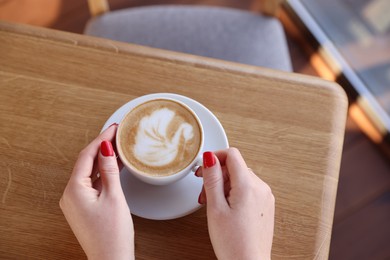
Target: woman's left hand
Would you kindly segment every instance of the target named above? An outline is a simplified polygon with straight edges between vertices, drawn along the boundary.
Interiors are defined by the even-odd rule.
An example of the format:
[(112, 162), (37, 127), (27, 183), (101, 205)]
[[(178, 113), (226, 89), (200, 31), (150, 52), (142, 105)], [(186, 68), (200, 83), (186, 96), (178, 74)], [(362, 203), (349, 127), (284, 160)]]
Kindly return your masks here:
[[(119, 169), (114, 150), (111, 143), (115, 137), (117, 125), (112, 125), (88, 145), (85, 149), (80, 152), (78, 159), (75, 165), (71, 176), (60, 201), (60, 206), (71, 228), (89, 259), (134, 259), (134, 230), (131, 215), (121, 187), (119, 175)], [(100, 175), (100, 178), (95, 177), (98, 171)]]

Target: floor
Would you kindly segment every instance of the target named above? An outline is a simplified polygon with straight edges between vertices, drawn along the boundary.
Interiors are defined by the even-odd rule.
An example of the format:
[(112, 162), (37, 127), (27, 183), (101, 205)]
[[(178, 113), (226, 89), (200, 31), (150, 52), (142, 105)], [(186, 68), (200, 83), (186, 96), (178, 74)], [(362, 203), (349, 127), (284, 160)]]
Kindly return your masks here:
[[(356, 123), (349, 116), (346, 128), (345, 139), (336, 206), (330, 254), (330, 259), (390, 259), (390, 161), (359, 129)], [(66, 31), (81, 33), (89, 17), (87, 1), (73, 0), (0, 0), (0, 20), (6, 20), (53, 28)], [(161, 4), (193, 4), (227, 6), (241, 9), (250, 10), (254, 5), (255, 0), (145, 0), (110, 0), (111, 10), (144, 5)], [(310, 59), (291, 34), (287, 31), (289, 46), (295, 72), (318, 76), (318, 72), (310, 65)]]

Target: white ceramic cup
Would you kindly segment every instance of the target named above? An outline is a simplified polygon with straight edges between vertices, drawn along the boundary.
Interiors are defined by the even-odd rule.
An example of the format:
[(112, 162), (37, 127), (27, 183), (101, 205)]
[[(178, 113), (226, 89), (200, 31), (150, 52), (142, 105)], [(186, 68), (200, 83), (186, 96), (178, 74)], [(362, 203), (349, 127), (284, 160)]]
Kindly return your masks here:
[(133, 109), (147, 102), (155, 100), (167, 100), (175, 102), (179, 104), (189, 111), (193, 115), (197, 122), (200, 128), (201, 136), (200, 146), (196, 155), (192, 161), (186, 167), (179, 171), (170, 175), (164, 176), (157, 176), (149, 174), (144, 173), (140, 171), (131, 164), (125, 157), (122, 149), (122, 145), (119, 137), (121, 133), (123, 126), (119, 123), (117, 134), (116, 143), (118, 154), (125, 168), (134, 176), (140, 180), (146, 183), (154, 185), (167, 185), (175, 182), (181, 179), (186, 176), (190, 173), (195, 171), (198, 167), (202, 165), (202, 155), (204, 140), (204, 132), (202, 124), (199, 118), (193, 110), (188, 106), (182, 102), (173, 98), (143, 96), (134, 100), (133, 105), (128, 108), (128, 112), (124, 115), (124, 119), (129, 113), (132, 113)]

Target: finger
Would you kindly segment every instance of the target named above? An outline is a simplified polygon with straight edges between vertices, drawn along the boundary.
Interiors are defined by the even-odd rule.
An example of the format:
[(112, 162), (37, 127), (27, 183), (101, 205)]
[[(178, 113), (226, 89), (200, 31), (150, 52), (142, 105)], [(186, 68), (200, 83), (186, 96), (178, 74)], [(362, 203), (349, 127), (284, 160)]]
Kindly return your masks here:
[(220, 162), (220, 163), (223, 167), (226, 163), (226, 160), (228, 152), (229, 149), (225, 149), (223, 150), (219, 150), (214, 152), (216, 156)]
[(95, 158), (97, 157), (99, 151), (100, 143), (104, 140), (108, 140), (110, 141), (114, 139), (116, 132), (117, 128), (117, 124), (113, 124), (96, 138), (86, 147), (81, 151), (78, 158), (73, 170), (71, 178), (79, 179), (89, 177), (91, 176)]
[[(230, 183), (228, 174), (226, 166), (222, 166), (221, 168), (224, 181), (224, 190), (225, 198), (229, 195), (230, 189)], [(201, 204), (207, 204), (207, 198), (204, 186), (202, 186), (202, 189), (198, 198), (198, 203)], [(195, 176), (199, 177), (203, 177), (203, 167), (200, 167), (196, 170), (195, 175)]]
[[(225, 180), (229, 178), (228, 173), (227, 167), (225, 166), (221, 166), (223, 176), (224, 180)], [(196, 170), (195, 175), (197, 177), (203, 177), (203, 167), (200, 167)]]
[[(207, 198), (205, 190), (203, 185), (198, 200), (199, 205), (200, 204), (207, 204)], [(227, 199), (230, 193), (231, 188), (230, 183), (230, 182), (228, 179), (224, 181), (224, 194), (226, 199)]]
[(94, 161), (94, 163), (90, 177), (92, 182), (92, 183), (98, 179), (99, 179), (98, 172), (98, 158), (96, 157)]
[(120, 182), (119, 173), (119, 169), (114, 150), (112, 145), (110, 141), (102, 141), (101, 144), (99, 156), (98, 158), (99, 170), (100, 176), (101, 174), (102, 189), (101, 193), (114, 194), (122, 191)]
[(99, 192), (99, 194), (101, 193), (102, 189), (102, 180), (101, 178), (97, 178), (94, 182), (93, 180), (92, 187)]
[(219, 162), (217, 157), (215, 156), (213, 152), (205, 152), (203, 155), (203, 170), (202, 168), (203, 175), (203, 179), (205, 191), (207, 198), (207, 205), (210, 205), (212, 207), (222, 207), (227, 206), (227, 202), (224, 193), (224, 181), (221, 166)]
[(200, 167), (202, 166), (198, 167), (194, 174), (195, 174), (196, 177), (203, 177), (202, 167)]
[(206, 204), (207, 200), (204, 186), (202, 184), (202, 189), (199, 195), (198, 202), (200, 204)]
[(225, 164), (227, 168), (230, 180), (230, 183), (232, 187), (241, 185), (249, 180), (250, 176), (247, 165), (246, 164), (241, 154), (238, 149), (234, 148), (229, 148), (226, 152)]

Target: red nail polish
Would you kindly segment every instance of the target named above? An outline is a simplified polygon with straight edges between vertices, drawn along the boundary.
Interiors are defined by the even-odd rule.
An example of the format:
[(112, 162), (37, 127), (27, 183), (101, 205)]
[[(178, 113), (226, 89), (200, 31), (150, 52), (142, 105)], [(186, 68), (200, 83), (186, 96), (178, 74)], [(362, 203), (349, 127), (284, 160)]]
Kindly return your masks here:
[(112, 123), (114, 124), (111, 124), (108, 128), (115, 125), (118, 126), (118, 124), (116, 123)]
[(201, 200), (201, 193), (198, 198), (198, 204), (203, 204)]
[(108, 156), (113, 156), (114, 154), (113, 148), (111, 142), (109, 141), (102, 141), (101, 143), (100, 150), (103, 156), (107, 157)]
[(195, 172), (195, 176), (198, 177), (199, 177), (198, 173), (200, 169), (200, 168), (199, 166)]
[(214, 153), (209, 151), (203, 153), (203, 165), (205, 168), (209, 168), (214, 166), (216, 162), (215, 160)]

